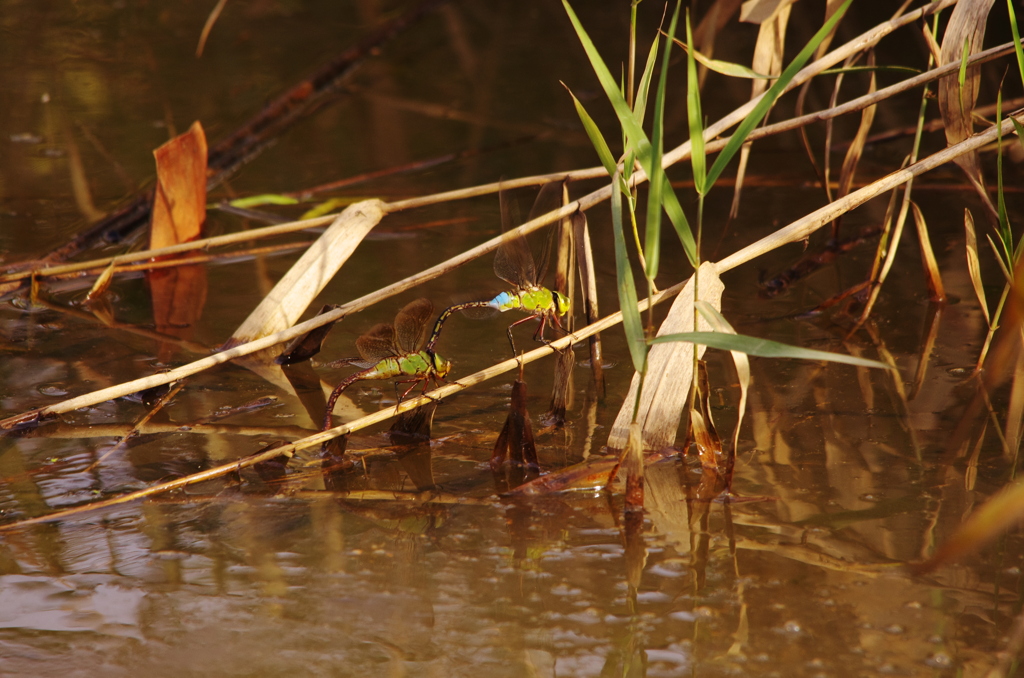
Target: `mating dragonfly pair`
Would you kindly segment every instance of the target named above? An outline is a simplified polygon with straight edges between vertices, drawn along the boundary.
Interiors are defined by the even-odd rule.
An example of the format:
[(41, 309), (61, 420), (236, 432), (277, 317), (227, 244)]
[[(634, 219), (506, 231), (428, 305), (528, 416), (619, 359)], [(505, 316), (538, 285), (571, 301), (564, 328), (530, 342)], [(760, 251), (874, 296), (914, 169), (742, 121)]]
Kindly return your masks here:
[[(495, 255), (494, 268), (496, 275), (513, 287), (489, 300), (461, 303), (448, 307), (438, 317), (428, 338), (429, 321), (433, 313), (433, 304), (426, 298), (416, 299), (401, 309), (392, 324), (380, 323), (358, 338), (355, 342), (361, 361), (351, 361), (366, 368), (342, 380), (330, 394), (323, 422), (323, 431), (331, 427), (331, 419), (337, 399), (353, 382), (364, 380), (396, 379), (398, 383), (413, 384), (399, 397), (399, 402), (419, 383), (440, 382), (451, 370), (451, 362), (433, 351), (444, 324), (453, 313), (469, 309), (488, 309), (498, 312), (520, 310), (530, 315), (511, 324), (507, 331), (512, 351), (516, 354), (511, 328), (538, 317), (541, 321), (533, 339), (544, 341), (544, 331), (548, 323), (564, 332), (559, 321), (570, 309), (569, 298), (540, 284), (546, 267), (550, 248), (546, 247), (538, 269), (526, 239), (522, 235), (503, 240)], [(503, 234), (515, 226), (514, 209), (509, 197), (503, 191), (500, 196)]]

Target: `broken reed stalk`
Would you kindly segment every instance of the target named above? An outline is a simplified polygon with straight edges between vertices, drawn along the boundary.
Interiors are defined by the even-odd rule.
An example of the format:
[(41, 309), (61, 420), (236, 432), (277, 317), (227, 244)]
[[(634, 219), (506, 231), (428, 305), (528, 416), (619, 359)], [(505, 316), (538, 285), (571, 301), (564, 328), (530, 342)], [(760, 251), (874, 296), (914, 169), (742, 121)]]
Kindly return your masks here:
[[(8, 429), (47, 415), (64, 413), (181, 379), (209, 368), (292, 339), (320, 326), (337, 320), (438, 276), (497, 248), (504, 238), (514, 238), (531, 232), (580, 210), (585, 210), (610, 196), (610, 184), (560, 209), (543, 215), (444, 262), (290, 328), (232, 348), (169, 371), (123, 383), (1, 420), (0, 429)], [(783, 245), (803, 239), (838, 216), (911, 179), (950, 161), (959, 155), (975, 150), (994, 141), (997, 135), (997, 126), (992, 126), (987, 130), (905, 168), (896, 171), (813, 212), (715, 263), (717, 272), (721, 274)], [(1011, 120), (1005, 120), (1000, 125), (1002, 134), (1007, 135), (1014, 131)], [(1024, 112), (1013, 114), (1018, 121), (1024, 121)]]

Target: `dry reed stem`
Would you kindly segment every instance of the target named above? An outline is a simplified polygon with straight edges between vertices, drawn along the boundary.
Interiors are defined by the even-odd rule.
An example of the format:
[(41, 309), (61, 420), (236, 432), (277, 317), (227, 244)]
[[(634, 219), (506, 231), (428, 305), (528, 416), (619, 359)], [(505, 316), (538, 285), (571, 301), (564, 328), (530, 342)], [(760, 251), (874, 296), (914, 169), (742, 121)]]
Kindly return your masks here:
[[(997, 135), (997, 126), (992, 126), (988, 130), (970, 137), (964, 141), (925, 158), (914, 164), (891, 173), (872, 183), (797, 220), (777, 231), (717, 262), (717, 269), (720, 274), (790, 242), (802, 240), (826, 223), (875, 197), (952, 160), (962, 154), (975, 150), (994, 141)], [(1004, 120), (999, 126), (1003, 135), (1009, 134), (1014, 130), (1011, 120)], [(1024, 122), (1024, 113), (1019, 112), (1013, 115), (1019, 122)]]
[(325, 226), (333, 222), (337, 215), (329, 215), (323, 217), (274, 225), (262, 228), (216, 236), (160, 248), (121, 254), (115, 256), (86, 261), (0, 275), (0, 283), (11, 282), (34, 276), (43, 277), (84, 271), (96, 268), (103, 268), (116, 259), (118, 264), (147, 260), (152, 258), (163, 257), (195, 250), (250, 241), (259, 238), (273, 237), (320, 226)]

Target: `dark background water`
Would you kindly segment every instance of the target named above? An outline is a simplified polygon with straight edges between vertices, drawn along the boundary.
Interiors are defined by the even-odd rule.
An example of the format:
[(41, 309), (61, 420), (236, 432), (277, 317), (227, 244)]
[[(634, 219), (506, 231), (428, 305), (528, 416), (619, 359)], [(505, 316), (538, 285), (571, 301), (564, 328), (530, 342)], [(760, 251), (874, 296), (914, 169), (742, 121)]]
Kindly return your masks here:
[[(381, 427), (352, 436), (350, 452), (372, 458), (353, 489), (431, 489), (464, 500), (345, 502), (326, 492), (311, 456), (292, 461), (285, 491), (276, 493), (254, 473), (121, 508), (0, 535), (0, 675), (558, 675), (980, 675), (991, 666), (1020, 609), (1021, 540), (1015, 531), (981, 554), (924, 579), (907, 576), (899, 564), (924, 557), (1015, 472), (985, 414), (966, 422), (964, 439), (953, 436), (977, 387), (968, 380), (986, 331), (964, 264), (962, 210), (968, 206), (982, 224), (982, 208), (955, 168), (941, 168), (915, 187), (951, 299), (938, 315), (938, 343), (922, 358), (931, 317), (914, 235), (908, 232), (869, 328), (844, 341), (849, 319), (838, 313), (807, 321), (791, 318), (864, 277), (874, 250), (868, 242), (774, 300), (760, 299), (758, 283), (801, 256), (798, 243), (727, 274), (723, 312), (742, 333), (875, 358), (887, 351), (899, 368), (898, 378), (845, 366), (754, 359), (751, 404), (740, 440), (734, 490), (762, 501), (725, 506), (691, 500), (700, 472), (693, 462), (665, 461), (649, 469), (643, 542), (624, 542), (619, 502), (590, 491), (516, 502), (503, 498), (486, 462), (505, 415), (510, 383), (499, 378), (445, 401), (436, 412), (431, 446), (403, 456), (391, 452)], [(403, 9), (396, 2), (228, 3), (200, 59), (193, 55), (209, 4), (8, 2), (0, 19), (0, 248), (5, 263), (40, 256), (81, 229), (86, 221), (71, 180), (77, 170), (100, 212), (152, 179), (152, 149), (200, 119), (211, 142), (227, 135), (265, 103)], [(611, 117), (559, 3), (457, 2), (442, 6), (368, 59), (340, 90), (210, 197), (290, 191), (463, 150), (475, 152), (424, 171), (385, 177), (331, 194), (392, 200), (514, 177), (591, 166), (596, 160), (560, 81), (573, 88), (612, 138)], [(251, 454), (270, 440), (303, 436), (314, 426), (298, 400), (246, 370), (227, 366), (196, 376), (139, 439), (114, 447), (147, 409), (140, 402), (113, 401), (75, 412), (29, 436), (0, 438), (0, 517), (12, 520), (123, 492)], [(11, 298), (0, 309), (0, 395), (5, 416), (193, 360), (150, 336), (105, 325), (80, 309), (89, 283), (44, 286), (49, 309)], [(499, 233), (498, 201), (491, 196), (387, 216), (317, 300), (342, 303), (421, 270)], [(717, 259), (818, 207), (823, 199), (795, 135), (756, 144), (740, 218), (727, 222), (729, 188), (716, 189), (707, 208), (706, 258)], [(575, 368), (575, 402), (565, 429), (539, 431), (541, 462), (550, 471), (600, 451), (631, 374), (619, 331), (606, 332), (608, 393), (598, 402), (584, 365)], [(208, 296), (190, 340), (212, 348), (225, 340), (299, 255), (291, 254), (207, 266)], [(352, 355), (355, 337), (417, 295), (429, 296), (437, 306), (501, 289), (487, 257), (348, 319), (333, 330), (322, 359)], [(505, 357), (504, 318), (453, 323), (442, 347), (465, 375)], [(625, 57), (628, 9), (609, 3), (580, 3), (580, 16), (611, 65)], [(125, 276), (111, 287), (116, 321), (148, 328), (154, 322), (145, 279)], [(729, 361), (708, 353), (718, 428), (730, 438), (739, 394)], [(591, 213), (604, 310), (616, 307), (607, 207)], [(705, 111), (711, 121), (743, 101), (749, 87), (711, 75), (705, 89)], [(923, 66), (923, 42), (910, 29), (881, 43), (878, 62)], [(898, 166), (910, 141), (869, 146), (859, 177), (868, 181)], [(757, 27), (731, 24), (717, 44), (716, 57), (748, 62)], [(670, 146), (686, 138), (681, 62), (676, 60), (667, 112)], [(351, 412), (393, 405), (391, 386), (365, 381), (348, 391)], [(881, 107), (877, 131), (913, 124), (918, 92)], [(549, 401), (550, 371), (545, 361), (527, 369), (534, 425)], [(883, 3), (860, 3), (839, 33), (843, 41), (883, 18)], [(677, 242), (667, 236), (660, 284), (668, 286), (690, 274)], [(277, 405), (199, 427), (198, 421), (261, 396), (276, 396)], [(845, 217), (849, 233), (882, 221), (885, 197)], [(791, 29), (804, 39), (820, 20), (820, 6), (797, 4)], [(211, 235), (260, 225), (212, 211), (207, 226)], [(640, 9), (641, 54), (661, 15), (659, 6)], [(990, 303), (999, 295), (1001, 277), (985, 247), (983, 259)], [(982, 103), (990, 102), (1005, 62), (985, 70)], [(690, 211), (686, 166), (671, 171)], [(812, 88), (808, 108), (825, 106), (830, 89)], [(1020, 222), (1020, 196), (1009, 193), (1010, 220)], [(988, 43), (1001, 42), (1004, 20), (993, 19)], [(1005, 392), (993, 394), (998, 422), (1005, 418)], [(865, 90), (856, 75), (843, 87), (848, 97)], [(837, 123), (837, 138), (850, 138), (854, 120)], [(1006, 184), (1016, 189), (1019, 171), (1008, 163)], [(320, 377), (334, 384), (343, 372), (320, 369)], [(1011, 69), (1005, 96), (1020, 94)], [(941, 148), (941, 134), (931, 134), (925, 149)], [(296, 218), (307, 206), (277, 210)], [(577, 196), (599, 184), (572, 186)]]

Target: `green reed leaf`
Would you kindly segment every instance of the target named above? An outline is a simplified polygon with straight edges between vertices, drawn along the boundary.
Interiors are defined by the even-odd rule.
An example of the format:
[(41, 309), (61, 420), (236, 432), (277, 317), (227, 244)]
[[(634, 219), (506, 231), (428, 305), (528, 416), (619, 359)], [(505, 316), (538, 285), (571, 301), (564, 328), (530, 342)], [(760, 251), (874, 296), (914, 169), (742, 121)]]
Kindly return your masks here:
[[(1015, 13), (1013, 6), (1013, 0), (1007, 0), (1007, 5), (1014, 46), (1019, 70), (1022, 80), (1022, 84), (1024, 84), (1024, 49), (1022, 49), (1022, 44)], [(1024, 136), (1022, 136), (1022, 143), (1024, 143)]]
[[(627, 139), (626, 157), (633, 151), (647, 175), (650, 176), (653, 170), (651, 161), (652, 147), (637, 118), (627, 104), (620, 91), (618, 84), (607, 67), (567, 0), (563, 0), (563, 4), (594, 71), (606, 95), (614, 109)], [(663, 185), (663, 199), (666, 211), (676, 230), (689, 260), (696, 267), (696, 245), (689, 225), (670, 184), (664, 180)]]
[(639, 122), (623, 97), (618, 83), (608, 68), (571, 7), (567, 0), (563, 0), (563, 4), (591, 65), (606, 95), (613, 107), (630, 145), (635, 148), (643, 164), (645, 155), (649, 163), (650, 143)]
[(299, 200), (293, 197), (279, 194), (260, 194), (228, 201), (231, 206), (243, 209), (266, 205), (294, 205), (299, 203)]
[(655, 63), (660, 42), (659, 35), (656, 35), (650, 49), (643, 73), (640, 81), (638, 85), (634, 107), (634, 115), (642, 126), (645, 116), (650, 85), (653, 75), (653, 70)]
[(585, 108), (566, 85), (562, 83), (572, 98), (578, 115), (590, 140), (596, 151), (601, 163), (609, 174), (612, 177), (616, 172), (616, 161), (602, 133)]
[(841, 363), (864, 367), (884, 369), (894, 369), (893, 367), (881, 362), (848, 355), (802, 348), (751, 336), (713, 332), (691, 332), (665, 335), (651, 339), (650, 344), (676, 341), (686, 341), (719, 349), (739, 352), (761, 357), (798, 359)]
[(663, 175), (662, 202), (663, 208), (670, 219), (682, 244), (688, 260), (695, 270), (699, 266), (699, 262), (696, 244), (690, 225), (670, 183), (667, 175)]
[(846, 0), (818, 31), (762, 97), (754, 108), (739, 125), (728, 141), (726, 146), (718, 155), (708, 174), (707, 181), (707, 189), (709, 190), (736, 153), (740, 150), (747, 137), (761, 122), (795, 76), (804, 66), (822, 41), (826, 38), (833, 28), (845, 14), (853, 0)]
[(648, 349), (639, 311), (637, 307), (638, 301), (633, 275), (626, 247), (622, 216), (622, 196), (618, 171), (612, 177), (613, 190), (611, 201), (617, 283), (620, 307), (623, 317), (623, 327), (626, 335), (627, 343), (635, 370), (642, 374), (646, 371), (647, 353)]
[(690, 49), (686, 43), (676, 38), (672, 38), (674, 42), (689, 53), (691, 52), (696, 61), (710, 70), (726, 76), (747, 79), (774, 79), (774, 76), (762, 74), (740, 64), (710, 58), (704, 55), (696, 49)]
[(705, 195), (710, 187), (707, 182), (706, 161), (703, 134), (703, 117), (701, 108), (700, 91), (693, 46), (693, 38), (689, 10), (687, 10), (686, 18), (687, 66), (686, 100), (687, 104), (687, 113), (691, 146), (691, 164), (695, 189), (698, 194)]
[[(650, 281), (657, 277), (660, 255), (660, 232), (664, 197), (665, 174), (662, 164), (664, 141), (664, 114), (667, 85), (667, 75), (670, 62), (672, 43), (671, 39), (665, 42), (658, 83), (655, 95), (655, 104), (653, 113), (650, 169), (648, 173), (650, 184), (646, 214), (645, 245), (644, 249), (646, 268), (645, 274)], [(679, 13), (680, 3), (678, 1), (671, 20), (668, 34), (670, 38), (675, 34)]]

